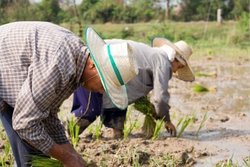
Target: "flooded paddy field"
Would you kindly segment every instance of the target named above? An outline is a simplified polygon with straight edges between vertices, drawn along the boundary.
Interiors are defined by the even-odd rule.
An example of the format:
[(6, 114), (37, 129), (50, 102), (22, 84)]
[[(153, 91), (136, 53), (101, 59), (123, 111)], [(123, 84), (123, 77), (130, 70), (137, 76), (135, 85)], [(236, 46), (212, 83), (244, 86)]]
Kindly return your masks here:
[[(152, 167), (159, 166), (209, 166), (220, 166), (233, 164), (237, 166), (250, 166), (250, 77), (249, 73), (250, 67), (250, 58), (241, 58), (224, 60), (214, 57), (206, 57), (191, 61), (193, 65), (196, 75), (196, 81), (192, 83), (186, 83), (173, 78), (170, 82), (170, 89), (171, 98), (170, 100), (172, 120), (176, 126), (180, 119), (189, 117), (194, 120), (189, 124), (181, 135), (177, 138), (170, 137), (163, 127), (157, 140), (153, 140), (149, 139), (145, 139), (141, 133), (140, 128), (143, 122), (144, 116), (136, 111), (132, 111), (128, 119), (133, 120), (138, 122), (138, 126), (133, 129), (127, 139), (116, 140), (109, 137), (110, 129), (102, 127), (102, 137), (98, 140), (94, 140), (90, 137), (88, 131), (81, 135), (80, 142), (78, 146), (79, 150), (87, 154), (89, 158), (97, 162), (98, 166), (112, 166), (116, 167), (121, 166), (148, 166)], [(198, 84), (207, 88), (208, 92), (194, 92), (194, 86)]]
[[(232, 163), (236, 166), (250, 166), (250, 77), (249, 73), (250, 65), (250, 58), (245, 58), (229, 59), (225, 60), (215, 57), (205, 57), (191, 60), (196, 75), (196, 81), (192, 83), (188, 83), (180, 81), (174, 78), (170, 82), (170, 86), (169, 90), (171, 95), (170, 104), (172, 107), (170, 112), (173, 123), (177, 125), (181, 119), (188, 118), (192, 118), (191, 122), (183, 131), (178, 138), (172, 137), (162, 128), (157, 139), (146, 139), (141, 132), (144, 116), (140, 113), (131, 109), (128, 116), (126, 127), (133, 125), (135, 126), (128, 135), (127, 139), (114, 139), (111, 137), (111, 129), (100, 127), (99, 119), (93, 123), (84, 133), (80, 135), (80, 139), (77, 145), (77, 149), (90, 164), (89, 166), (112, 167), (141, 167), (189, 166), (202, 167), (225, 166)], [(72, 102), (72, 98), (70, 98), (63, 103), (62, 109), (64, 114), (59, 114), (64, 121), (72, 117), (69, 113)], [(198, 84), (206, 87), (208, 91), (202, 92), (194, 91), (194, 86)], [(5, 143), (1, 140), (0, 147), (1, 155), (5, 152)], [(181, 126), (177, 127), (179, 134), (181, 130)], [(100, 133), (96, 131), (99, 127), (101, 129)], [(92, 136), (99, 135), (98, 139)]]

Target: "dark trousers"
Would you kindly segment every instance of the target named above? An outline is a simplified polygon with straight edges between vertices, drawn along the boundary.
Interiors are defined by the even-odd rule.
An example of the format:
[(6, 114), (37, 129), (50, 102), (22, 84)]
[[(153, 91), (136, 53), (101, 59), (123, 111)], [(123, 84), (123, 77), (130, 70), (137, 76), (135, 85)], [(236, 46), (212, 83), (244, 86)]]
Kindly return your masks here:
[(21, 139), (18, 135), (14, 130), (12, 126), (12, 120), (13, 108), (9, 106), (7, 106), (5, 110), (6, 111), (0, 112), (0, 118), (8, 137), (12, 150), (15, 160), (17, 166), (20, 167), (27, 167), (31, 166), (30, 163), (31, 159), (31, 155), (43, 155), (43, 153), (33, 147), (25, 141)]
[(102, 115), (101, 114), (101, 119), (104, 125), (107, 127), (119, 130), (123, 130), (126, 117), (127, 109), (127, 108), (123, 110), (121, 110), (117, 108), (110, 108), (108, 109), (104, 109)]

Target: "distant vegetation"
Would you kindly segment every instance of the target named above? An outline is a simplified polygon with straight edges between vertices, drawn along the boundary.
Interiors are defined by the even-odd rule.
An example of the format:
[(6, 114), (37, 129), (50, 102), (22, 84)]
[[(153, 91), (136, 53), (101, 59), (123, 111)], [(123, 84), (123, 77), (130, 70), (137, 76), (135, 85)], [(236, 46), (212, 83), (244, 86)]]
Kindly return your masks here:
[[(222, 15), (224, 20), (239, 20), (244, 12), (249, 14), (250, 10), (250, 5), (249, 0), (182, 0), (175, 1), (171, 0), (84, 0), (78, 5), (74, 4), (75, 0), (43, 0), (39, 3), (32, 3), (28, 0), (0, 0), (0, 25), (9, 22), (21, 20), (37, 20), (48, 21), (56, 23), (80, 23), (78, 22), (86, 23), (105, 23), (109, 22), (116, 23), (125, 23), (146, 22), (154, 20), (162, 21), (166, 19), (176, 21), (197, 21), (204, 20), (215, 21), (217, 16), (216, 12), (219, 7), (223, 10)], [(161, 1), (163, 5), (159, 5), (159, 1)]]
[[(169, 4), (168, 9), (158, 5), (159, 0), (83, 0), (81, 4), (76, 5), (74, 0), (43, 0), (39, 3), (32, 3), (28, 0), (0, 0), (0, 25), (6, 23), (15, 21), (26, 20), (47, 21), (62, 25), (76, 33), (83, 38), (83, 31), (86, 26), (91, 25), (99, 31), (104, 38), (115, 38), (130, 39), (145, 42), (149, 44), (153, 37), (159, 36), (168, 38), (173, 41), (184, 40), (196, 47), (195, 54), (200, 54), (200, 51), (208, 56), (225, 52), (234, 56), (238, 55), (238, 50), (241, 49), (241, 55), (249, 52), (250, 40), (250, 1), (248, 0), (181, 0), (160, 0), (165, 4)], [(222, 24), (216, 24), (216, 12), (219, 7), (223, 10), (222, 15), (224, 20)], [(172, 2), (178, 2), (176, 5)]]

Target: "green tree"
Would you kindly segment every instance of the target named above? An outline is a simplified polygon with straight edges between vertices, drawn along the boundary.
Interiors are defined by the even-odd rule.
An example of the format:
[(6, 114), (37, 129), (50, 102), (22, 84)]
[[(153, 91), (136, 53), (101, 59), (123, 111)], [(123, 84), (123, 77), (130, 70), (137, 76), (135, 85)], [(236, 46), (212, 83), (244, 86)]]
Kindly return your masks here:
[(1, 13), (0, 23), (4, 23), (13, 21), (24, 20), (30, 20), (30, 16), (32, 16), (32, 14), (30, 10), (30, 5), (29, 0), (9, 0), (1, 0), (0, 7), (0, 15)]
[(81, 4), (79, 6), (79, 11), (80, 15), (83, 19), (84, 20), (91, 20), (91, 22), (94, 22), (94, 19), (93, 19), (95, 16), (94, 11), (95, 13), (95, 9), (94, 6), (97, 5), (95, 4), (101, 0), (82, 0)]
[(96, 10), (96, 14), (97, 20), (98, 18), (101, 22), (105, 23), (106, 22), (113, 21), (115, 17), (114, 15), (115, 13), (117, 14), (116, 10), (119, 10), (119, 8), (120, 7), (113, 3), (113, 0), (102, 0), (104, 1), (100, 1), (96, 4), (95, 8)]
[(58, 18), (58, 15), (61, 10), (59, 4), (59, 0), (42, 0), (42, 1), (39, 5), (39, 14), (40, 20), (47, 21), (51, 22), (58, 23), (60, 22), (60, 18)]
[(234, 0), (232, 5), (233, 7), (233, 9), (230, 14), (231, 14), (232, 17), (236, 19), (239, 19), (243, 12), (249, 13), (250, 11), (250, 1), (248, 0)]
[(161, 9), (160, 8), (156, 8), (154, 4), (156, 2), (153, 0), (130, 0), (130, 5), (128, 6), (132, 7), (135, 11), (134, 11), (137, 17), (137, 20), (135, 21), (149, 21), (154, 18), (156, 17), (154, 16), (158, 16), (160, 10), (161, 12)]
[(232, 10), (232, 6), (233, 0), (206, 0), (198, 1), (186, 0), (182, 0), (182, 4), (181, 2), (182, 9), (183, 9), (179, 18), (176, 18), (184, 21), (199, 20), (216, 20), (217, 16), (217, 9), (221, 8), (223, 12), (222, 13), (223, 18), (229, 18), (229, 14)]

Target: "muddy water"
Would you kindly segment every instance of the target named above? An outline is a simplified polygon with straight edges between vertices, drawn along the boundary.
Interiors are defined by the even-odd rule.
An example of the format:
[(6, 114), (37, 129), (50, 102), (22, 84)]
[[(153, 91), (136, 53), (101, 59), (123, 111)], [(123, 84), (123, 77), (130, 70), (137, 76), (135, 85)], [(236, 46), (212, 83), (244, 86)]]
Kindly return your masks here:
[[(204, 62), (206, 63), (197, 62), (194, 67), (196, 72), (199, 71), (205, 73), (215, 73), (216, 75), (208, 77), (197, 77), (195, 82), (187, 85), (176, 80), (173, 80), (171, 84), (172, 88), (172, 94), (170, 102), (173, 106), (172, 110), (177, 117), (193, 114), (197, 117), (198, 121), (202, 119), (203, 115), (207, 112), (208, 116), (205, 126), (199, 134), (198, 139), (194, 134), (193, 130), (199, 126), (199, 123), (195, 123), (192, 128), (187, 130), (183, 137), (191, 140), (195, 140), (194, 145), (205, 147), (208, 151), (210, 155), (197, 159), (196, 166), (214, 166), (218, 161), (231, 158), (240, 165), (245, 157), (250, 156), (250, 71), (250, 64), (248, 60), (243, 62)], [(212, 91), (205, 93), (196, 93), (192, 92), (192, 87), (195, 83), (199, 83), (210, 89)]]
[[(99, 141), (88, 140), (83, 133), (79, 145), (79, 149), (90, 156), (91, 159), (98, 163), (101, 162), (109, 166), (131, 166), (125, 162), (121, 165), (118, 162), (116, 155), (123, 156), (128, 156), (127, 150), (133, 151), (138, 150), (143, 150), (153, 158), (169, 153), (175, 155), (185, 153), (188, 149), (193, 151), (188, 152), (188, 156), (196, 162), (190, 166), (201, 167), (214, 167), (220, 160), (226, 160), (231, 158), (240, 165), (245, 157), (250, 156), (250, 73), (250, 62), (242, 60), (232, 61), (225, 61), (212, 59), (210, 60), (199, 60), (192, 62), (195, 72), (199, 72), (206, 73), (211, 75), (207, 77), (196, 77), (195, 83), (186, 83), (173, 78), (170, 82), (170, 92), (171, 96), (170, 103), (172, 107), (170, 112), (173, 123), (176, 125), (179, 119), (186, 115), (191, 115), (195, 117), (196, 121), (186, 129), (180, 138), (171, 138), (167, 132), (162, 132), (159, 140), (146, 140), (138, 134), (139, 129), (133, 131), (128, 140), (102, 139)], [(204, 93), (197, 93), (193, 92), (192, 87), (198, 83), (210, 88), (210, 92)], [(68, 119), (64, 116), (68, 114), (72, 103), (72, 97), (62, 105), (62, 110), (66, 111), (63, 115), (63, 119)], [(140, 122), (142, 124), (144, 117), (136, 112), (132, 112), (133, 120)], [(207, 119), (204, 126), (196, 136), (196, 134), (202, 119), (205, 113), (207, 113)], [(98, 151), (107, 149), (104, 155), (97, 156)], [(109, 135), (110, 129), (103, 128), (103, 133)], [(111, 151), (109, 150), (116, 144), (117, 148)], [(147, 167), (154, 167), (151, 165), (141, 165)], [(88, 130), (85, 135), (88, 136)]]

